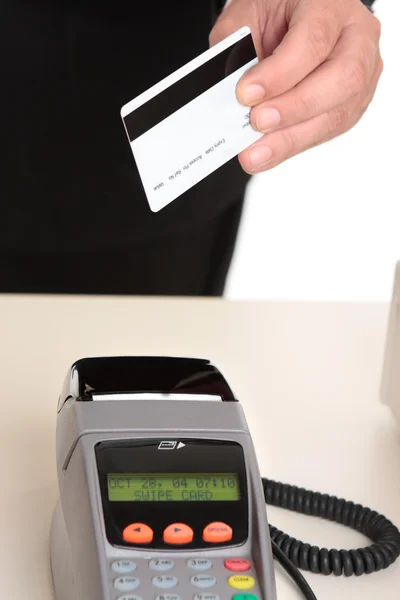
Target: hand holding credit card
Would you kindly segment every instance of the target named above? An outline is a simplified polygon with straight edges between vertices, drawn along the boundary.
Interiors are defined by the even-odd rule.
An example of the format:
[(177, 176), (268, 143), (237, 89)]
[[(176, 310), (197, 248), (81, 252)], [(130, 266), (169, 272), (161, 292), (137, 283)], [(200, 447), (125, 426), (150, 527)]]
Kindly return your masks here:
[(121, 115), (146, 196), (152, 211), (156, 213), (260, 138), (262, 134), (254, 130), (250, 123), (250, 108), (240, 104), (236, 96), (236, 85), (245, 72), (258, 62), (250, 30), (244, 27), (205, 52), (121, 108)]

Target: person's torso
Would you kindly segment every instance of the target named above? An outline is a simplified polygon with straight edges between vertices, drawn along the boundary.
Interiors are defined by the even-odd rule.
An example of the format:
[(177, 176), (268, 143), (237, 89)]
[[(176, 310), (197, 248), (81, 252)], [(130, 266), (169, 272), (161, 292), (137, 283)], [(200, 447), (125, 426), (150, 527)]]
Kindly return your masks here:
[[(13, 0), (3, 0), (0, 9), (0, 69), (3, 86), (0, 102), (5, 160), (2, 165), (2, 200), (3, 216), (0, 228), (0, 245), (21, 247), (36, 243), (36, 249), (59, 248), (73, 244), (83, 247), (120, 244), (122, 240), (140, 236), (157, 237), (191, 222), (197, 199), (187, 205), (181, 204), (154, 216), (150, 211), (143, 193), (120, 116), (120, 109), (128, 101), (206, 49), (212, 22), (211, 2), (179, 0), (163, 4), (129, 1), (98, 4), (92, 0), (69, 2), (34, 1), (17, 3)], [(218, 202), (208, 199), (210, 214), (221, 209)], [(207, 214), (207, 205), (198, 212)]]

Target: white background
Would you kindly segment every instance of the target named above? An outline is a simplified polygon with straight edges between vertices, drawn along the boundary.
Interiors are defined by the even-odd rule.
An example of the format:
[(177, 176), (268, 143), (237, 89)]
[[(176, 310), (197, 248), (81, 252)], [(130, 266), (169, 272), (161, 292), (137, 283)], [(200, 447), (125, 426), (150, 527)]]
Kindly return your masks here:
[(400, 130), (399, 117), (400, 95), (400, 4), (397, 0), (377, 0), (374, 11), (382, 25), (381, 50), (385, 66), (374, 100), (357, 126), (343, 136), (291, 159), (273, 170), (254, 177), (248, 188), (247, 202), (236, 251), (225, 295), (232, 299), (249, 299), (341, 301), (389, 301), (391, 294), (395, 262), (400, 259)]

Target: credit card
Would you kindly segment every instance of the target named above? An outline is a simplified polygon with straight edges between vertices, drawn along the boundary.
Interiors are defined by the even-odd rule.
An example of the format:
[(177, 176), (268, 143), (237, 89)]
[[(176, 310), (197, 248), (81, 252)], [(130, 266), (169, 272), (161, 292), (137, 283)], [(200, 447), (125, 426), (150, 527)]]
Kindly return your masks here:
[(260, 138), (263, 135), (253, 129), (250, 122), (250, 109), (240, 104), (236, 96), (236, 86), (243, 74), (258, 61), (250, 29), (245, 26), (188, 63), (125, 105), (120, 111), (136, 165), (150, 208), (153, 212), (157, 212), (173, 201)]

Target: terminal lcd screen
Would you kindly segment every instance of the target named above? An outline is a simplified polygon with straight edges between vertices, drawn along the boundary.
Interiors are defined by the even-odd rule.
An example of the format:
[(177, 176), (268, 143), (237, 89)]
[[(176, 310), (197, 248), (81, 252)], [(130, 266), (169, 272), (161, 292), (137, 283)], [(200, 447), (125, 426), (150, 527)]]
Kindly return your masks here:
[(239, 475), (234, 473), (110, 473), (107, 476), (108, 497), (111, 502), (123, 502), (158, 501), (162, 502), (191, 501), (240, 501), (240, 494)]

